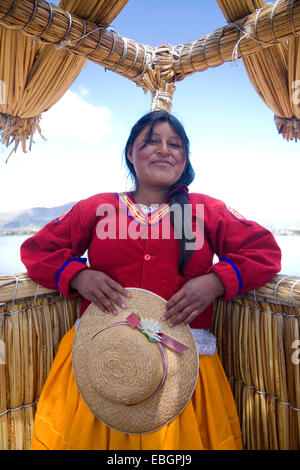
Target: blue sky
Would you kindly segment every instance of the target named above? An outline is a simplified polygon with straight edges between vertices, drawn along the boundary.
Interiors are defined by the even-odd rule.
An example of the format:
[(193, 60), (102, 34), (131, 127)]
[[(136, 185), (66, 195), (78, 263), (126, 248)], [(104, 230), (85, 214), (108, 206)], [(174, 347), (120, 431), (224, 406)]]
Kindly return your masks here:
[[(281, 225), (291, 225), (300, 218), (298, 207), (300, 163), (299, 143), (287, 143), (277, 134), (273, 112), (266, 107), (251, 85), (240, 59), (236, 66), (230, 63), (195, 74), (176, 84), (172, 111), (183, 123), (191, 143), (191, 160), (196, 172), (196, 179), (190, 191), (205, 193), (223, 200), (244, 215), (268, 226)], [(128, 80), (95, 64), (90, 61), (61, 101), (43, 115), (41, 126), (47, 142), (36, 136), (33, 150), (24, 155), (21, 151), (12, 155), (6, 165), (7, 149), (2, 146), (0, 152), (1, 185), (0, 190), (0, 212), (40, 206), (50, 207), (85, 198), (102, 191), (117, 191), (131, 188), (123, 166), (123, 149), (131, 128), (138, 118), (150, 110), (151, 96)], [(227, 23), (214, 0), (130, 0), (112, 25), (118, 33), (144, 44), (155, 46), (165, 43), (177, 45), (199, 38)]]

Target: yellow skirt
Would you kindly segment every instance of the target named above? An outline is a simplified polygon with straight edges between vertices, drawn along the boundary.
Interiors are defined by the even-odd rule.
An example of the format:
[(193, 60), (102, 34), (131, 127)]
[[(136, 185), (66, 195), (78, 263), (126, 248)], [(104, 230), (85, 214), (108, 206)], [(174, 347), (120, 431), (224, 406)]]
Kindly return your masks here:
[(34, 434), (30, 450), (210, 450), (242, 450), (241, 431), (232, 392), (218, 355), (199, 357), (199, 376), (194, 393), (189, 403), (180, 415), (169, 424), (155, 432), (141, 435), (128, 435), (110, 429), (94, 417), (85, 404), (80, 396), (73, 376), (71, 355), (75, 326), (62, 338), (59, 348), (43, 390), (38, 405), (34, 425)]

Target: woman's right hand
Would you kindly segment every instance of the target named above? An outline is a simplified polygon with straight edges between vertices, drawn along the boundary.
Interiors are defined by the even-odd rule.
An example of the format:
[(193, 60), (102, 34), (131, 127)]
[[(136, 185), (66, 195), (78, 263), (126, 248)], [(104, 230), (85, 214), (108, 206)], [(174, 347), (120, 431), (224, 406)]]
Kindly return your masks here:
[(112, 301), (122, 308), (126, 308), (126, 305), (119, 295), (120, 294), (125, 297), (130, 298), (131, 296), (130, 292), (125, 289), (118, 283), (104, 273), (93, 270), (87, 269), (80, 272), (72, 279), (70, 284), (72, 288), (78, 291), (85, 299), (89, 300), (102, 310), (116, 315), (117, 313)]

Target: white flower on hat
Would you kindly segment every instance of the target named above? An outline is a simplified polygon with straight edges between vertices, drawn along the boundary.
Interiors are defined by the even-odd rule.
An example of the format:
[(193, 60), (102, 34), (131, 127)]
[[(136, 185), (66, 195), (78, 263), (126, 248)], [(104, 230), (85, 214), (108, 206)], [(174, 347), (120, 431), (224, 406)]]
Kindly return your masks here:
[(161, 337), (157, 334), (161, 331), (161, 326), (159, 322), (153, 319), (145, 318), (141, 318), (140, 321), (142, 326), (139, 328), (142, 333), (146, 335), (150, 342), (154, 342), (161, 341)]

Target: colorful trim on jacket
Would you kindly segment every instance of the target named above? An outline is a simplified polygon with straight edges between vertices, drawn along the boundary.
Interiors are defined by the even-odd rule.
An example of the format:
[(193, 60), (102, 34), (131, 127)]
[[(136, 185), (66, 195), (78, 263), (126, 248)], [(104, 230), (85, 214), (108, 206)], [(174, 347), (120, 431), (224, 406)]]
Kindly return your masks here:
[(229, 259), (225, 257), (221, 257), (223, 258), (220, 258), (220, 261), (226, 262), (232, 266), (237, 276), (239, 283), (239, 290), (237, 294), (237, 295), (241, 292), (243, 284), (241, 275), (239, 270), (237, 266)]
[(83, 263), (86, 263), (87, 259), (88, 258), (74, 258), (67, 260), (62, 266), (59, 270), (56, 277), (56, 287), (58, 290), (58, 284), (59, 278), (62, 272), (69, 263), (75, 261)]
[(138, 207), (134, 200), (130, 196), (128, 193), (123, 192), (121, 193), (116, 193), (119, 200), (127, 209), (127, 213), (129, 217), (137, 223), (147, 226), (148, 225), (153, 225), (159, 223), (169, 214), (170, 210), (169, 205), (165, 204), (161, 207), (151, 213), (147, 215), (142, 212)]
[(58, 223), (62, 222), (73, 209), (73, 207), (71, 208), (63, 214), (61, 215), (55, 219)]

